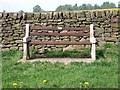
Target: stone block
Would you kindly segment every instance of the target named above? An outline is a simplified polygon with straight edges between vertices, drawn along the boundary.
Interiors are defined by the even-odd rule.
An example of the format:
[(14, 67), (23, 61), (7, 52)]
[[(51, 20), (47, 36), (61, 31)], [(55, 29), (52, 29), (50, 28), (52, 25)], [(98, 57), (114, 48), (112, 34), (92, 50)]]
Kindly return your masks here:
[(19, 47), (19, 50), (23, 50), (23, 47)]
[(42, 20), (47, 18), (47, 13), (43, 12), (45, 13), (41, 13), (41, 18)]
[(96, 11), (96, 17), (102, 17), (102, 12), (100, 11)]
[(19, 45), (15, 43), (11, 45), (16, 46)]
[(59, 25), (64, 25), (64, 22), (58, 22), (60, 23), (56, 23)]
[(19, 44), (17, 45), (22, 47), (23, 45), (24, 44)]
[(58, 12), (54, 12), (53, 14), (53, 18), (56, 19), (60, 18), (59, 17), (59, 13)]
[[(65, 12), (63, 12), (63, 18), (65, 19), (69, 19), (70, 17), (69, 11)], [(73, 17), (72, 16), (72, 18), (73, 18)]]
[[(4, 40), (8, 41), (12, 41), (13, 39), (13, 37), (6, 34), (5, 36), (7, 37), (4, 37)], [(9, 36), (9, 37), (8, 38), (8, 36)]]
[(0, 13), (0, 19), (2, 19), (3, 15), (3, 13)]
[(5, 40), (4, 41), (3, 39), (2, 44), (9, 44), (11, 42), (9, 42)]
[(14, 44), (16, 42), (14, 41), (10, 41), (10, 44)]
[(112, 32), (112, 28), (106, 28), (105, 31), (105, 33), (111, 33)]
[(111, 11), (113, 12), (113, 16), (115, 16), (119, 14), (119, 12), (115, 10)]
[(98, 44), (99, 47), (101, 47), (107, 42), (105, 41), (99, 41)]
[(18, 50), (18, 47), (10, 47), (10, 50)]
[(110, 37), (110, 33), (105, 33), (104, 36), (106, 37)]
[(10, 44), (6, 45), (3, 45), (3, 47), (8, 48), (13, 46)]
[(14, 42), (19, 43), (23, 43), (23, 41), (21, 40), (17, 40)]
[(1, 24), (0, 28), (2, 25), (3, 21), (4, 20), (0, 19), (0, 26)]
[(105, 37), (105, 41), (108, 42), (117, 42), (117, 38), (109, 37)]
[(11, 49), (7, 48), (2, 48), (2, 51), (9, 51)]
[(35, 45), (35, 48), (39, 48), (38, 49), (42, 48), (42, 45)]
[(59, 19), (63, 19), (63, 12), (58, 12), (59, 14)]
[(33, 23), (33, 20), (27, 20), (27, 23)]
[(69, 45), (68, 47), (63, 48), (63, 51), (69, 50), (73, 50), (75, 49), (71, 46), (73, 45)]
[(66, 45), (57, 45), (54, 47), (58, 48), (62, 47), (66, 47)]
[(30, 20), (32, 20), (30, 19), (34, 17), (34, 14), (32, 13), (27, 13), (27, 19)]
[(0, 36), (0, 41), (1, 43), (2, 39)]
[(85, 47), (81, 45), (73, 45), (73, 47), (74, 49), (79, 51), (80, 50)]
[(15, 13), (14, 12), (13, 17), (17, 18), (18, 14), (19, 13)]
[(34, 13), (34, 19), (36, 19), (36, 20), (40, 18), (40, 13)]
[(120, 27), (120, 25), (117, 23), (111, 23), (111, 27), (114, 28)]
[(42, 48), (38, 50), (38, 53), (44, 53), (45, 49), (43, 48)]
[(86, 18), (91, 18), (91, 14), (92, 16), (91, 12), (86, 12)]
[(18, 40), (22, 38), (20, 37), (13, 37), (14, 40)]

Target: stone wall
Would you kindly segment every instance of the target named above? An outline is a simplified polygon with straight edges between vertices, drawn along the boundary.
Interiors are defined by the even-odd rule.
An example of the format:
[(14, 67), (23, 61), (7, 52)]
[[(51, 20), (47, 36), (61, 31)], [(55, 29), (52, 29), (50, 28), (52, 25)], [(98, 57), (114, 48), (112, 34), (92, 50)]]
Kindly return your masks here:
[[(88, 26), (92, 23), (94, 24), (95, 30), (95, 36), (97, 40), (97, 46), (101, 46), (105, 43), (113, 43), (117, 44), (119, 42), (120, 32), (119, 26), (120, 28), (119, 21), (119, 10), (103, 10), (99, 11), (75, 11), (57, 12), (50, 12), (32, 13), (8, 13), (6, 12), (2, 13), (1, 11), (0, 16), (0, 41), (2, 45), (2, 49), (3, 51), (8, 50), (22, 50), (23, 48), (22, 40), (25, 34), (25, 24), (28, 23), (32, 26), (36, 26), (34, 25), (41, 26), (52, 26), (71, 27), (75, 27)], [(77, 47), (76, 45), (62, 45), (64, 46), (58, 45), (38, 45), (40, 46), (36, 46), (40, 49), (44, 49), (41, 47), (43, 47), (48, 49), (49, 47), (55, 49), (55, 48), (59, 49), (60, 48), (62, 49), (74, 47), (74, 46)], [(71, 38), (76, 40), (76, 39), (80, 40), (80, 37), (76, 37), (78, 38)], [(59, 40), (60, 38), (55, 37), (52, 39), (56, 38)], [(43, 36), (44, 40), (47, 40)], [(62, 38), (65, 39), (68, 37), (66, 37)], [(85, 37), (84, 37), (85, 39), (87, 38)], [(49, 41), (49, 36), (48, 39)], [(47, 32), (49, 32), (48, 30)], [(80, 47), (79, 45), (78, 47)], [(69, 36), (68, 38), (69, 39)]]

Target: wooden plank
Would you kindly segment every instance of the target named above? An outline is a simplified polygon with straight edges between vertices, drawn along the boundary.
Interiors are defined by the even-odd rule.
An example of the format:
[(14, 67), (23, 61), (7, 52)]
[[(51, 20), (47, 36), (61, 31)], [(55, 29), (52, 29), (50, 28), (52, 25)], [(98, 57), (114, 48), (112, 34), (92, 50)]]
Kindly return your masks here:
[(88, 27), (46, 27), (34, 26), (35, 27), (31, 27), (30, 29), (35, 30), (90, 30), (90, 29), (89, 25)]
[(33, 44), (38, 44), (47, 45), (45, 44), (54, 45), (91, 45), (92, 43), (88, 41), (75, 42), (67, 41), (35, 41), (35, 40), (28, 43)]
[(75, 33), (40, 33), (34, 32), (30, 32), (30, 36), (90, 36), (90, 33), (80, 33), (82, 32), (78, 33), (77, 32)]

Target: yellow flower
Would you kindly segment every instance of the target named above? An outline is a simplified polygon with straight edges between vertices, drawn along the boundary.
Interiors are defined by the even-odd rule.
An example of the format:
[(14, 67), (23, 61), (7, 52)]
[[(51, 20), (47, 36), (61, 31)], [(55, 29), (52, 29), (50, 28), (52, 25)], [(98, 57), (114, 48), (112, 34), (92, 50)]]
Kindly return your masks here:
[(17, 86), (17, 83), (13, 83), (13, 86)]
[(48, 81), (46, 80), (41, 81), (44, 83), (45, 83)]
[(90, 83), (88, 82), (83, 83), (87, 85)]
[(80, 84), (82, 84), (81, 81)]
[(24, 82), (19, 82), (22, 83)]

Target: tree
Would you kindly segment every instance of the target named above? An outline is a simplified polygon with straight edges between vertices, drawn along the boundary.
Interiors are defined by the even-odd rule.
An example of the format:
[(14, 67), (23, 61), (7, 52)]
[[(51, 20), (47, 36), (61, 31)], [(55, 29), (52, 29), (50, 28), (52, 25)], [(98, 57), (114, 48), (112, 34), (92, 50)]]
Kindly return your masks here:
[(73, 9), (72, 5), (67, 5), (66, 3), (65, 7), (66, 11), (69, 11), (73, 10)]
[(37, 5), (33, 7), (33, 12), (39, 12), (43, 11), (39, 5)]
[(94, 7), (90, 4), (87, 4), (86, 7), (87, 10), (92, 10), (93, 8)]
[(76, 3), (73, 7), (73, 10), (78, 10), (79, 9)]
[(19, 13), (23, 13), (25, 11), (21, 10), (20, 9)]
[[(79, 10), (90, 10), (95, 9), (108, 8), (116, 8), (115, 4), (114, 3), (106, 2), (102, 2), (104, 3), (100, 6), (96, 4), (93, 6), (89, 3), (87, 4), (83, 4), (80, 6), (79, 7), (76, 3), (74, 6), (68, 4), (64, 5), (61, 5), (56, 8), (56, 11), (66, 11)], [(120, 8), (120, 3), (119, 6)]]
[(87, 5), (85, 4), (81, 4), (83, 5), (79, 6), (79, 9), (82, 10), (86, 10), (87, 9)]
[(63, 5), (62, 7), (61, 5), (57, 7), (56, 10), (57, 11), (63, 11)]
[(118, 8), (120, 8), (120, 0), (118, 3)]
[(94, 7), (94, 9), (99, 9), (101, 7), (99, 5), (95, 4)]
[(65, 4), (67, 5), (61, 5), (56, 8), (56, 11), (69, 11), (73, 10), (73, 9), (72, 5)]
[(115, 8), (117, 6), (113, 3), (107, 2), (103, 2), (103, 5), (102, 3), (101, 8)]

